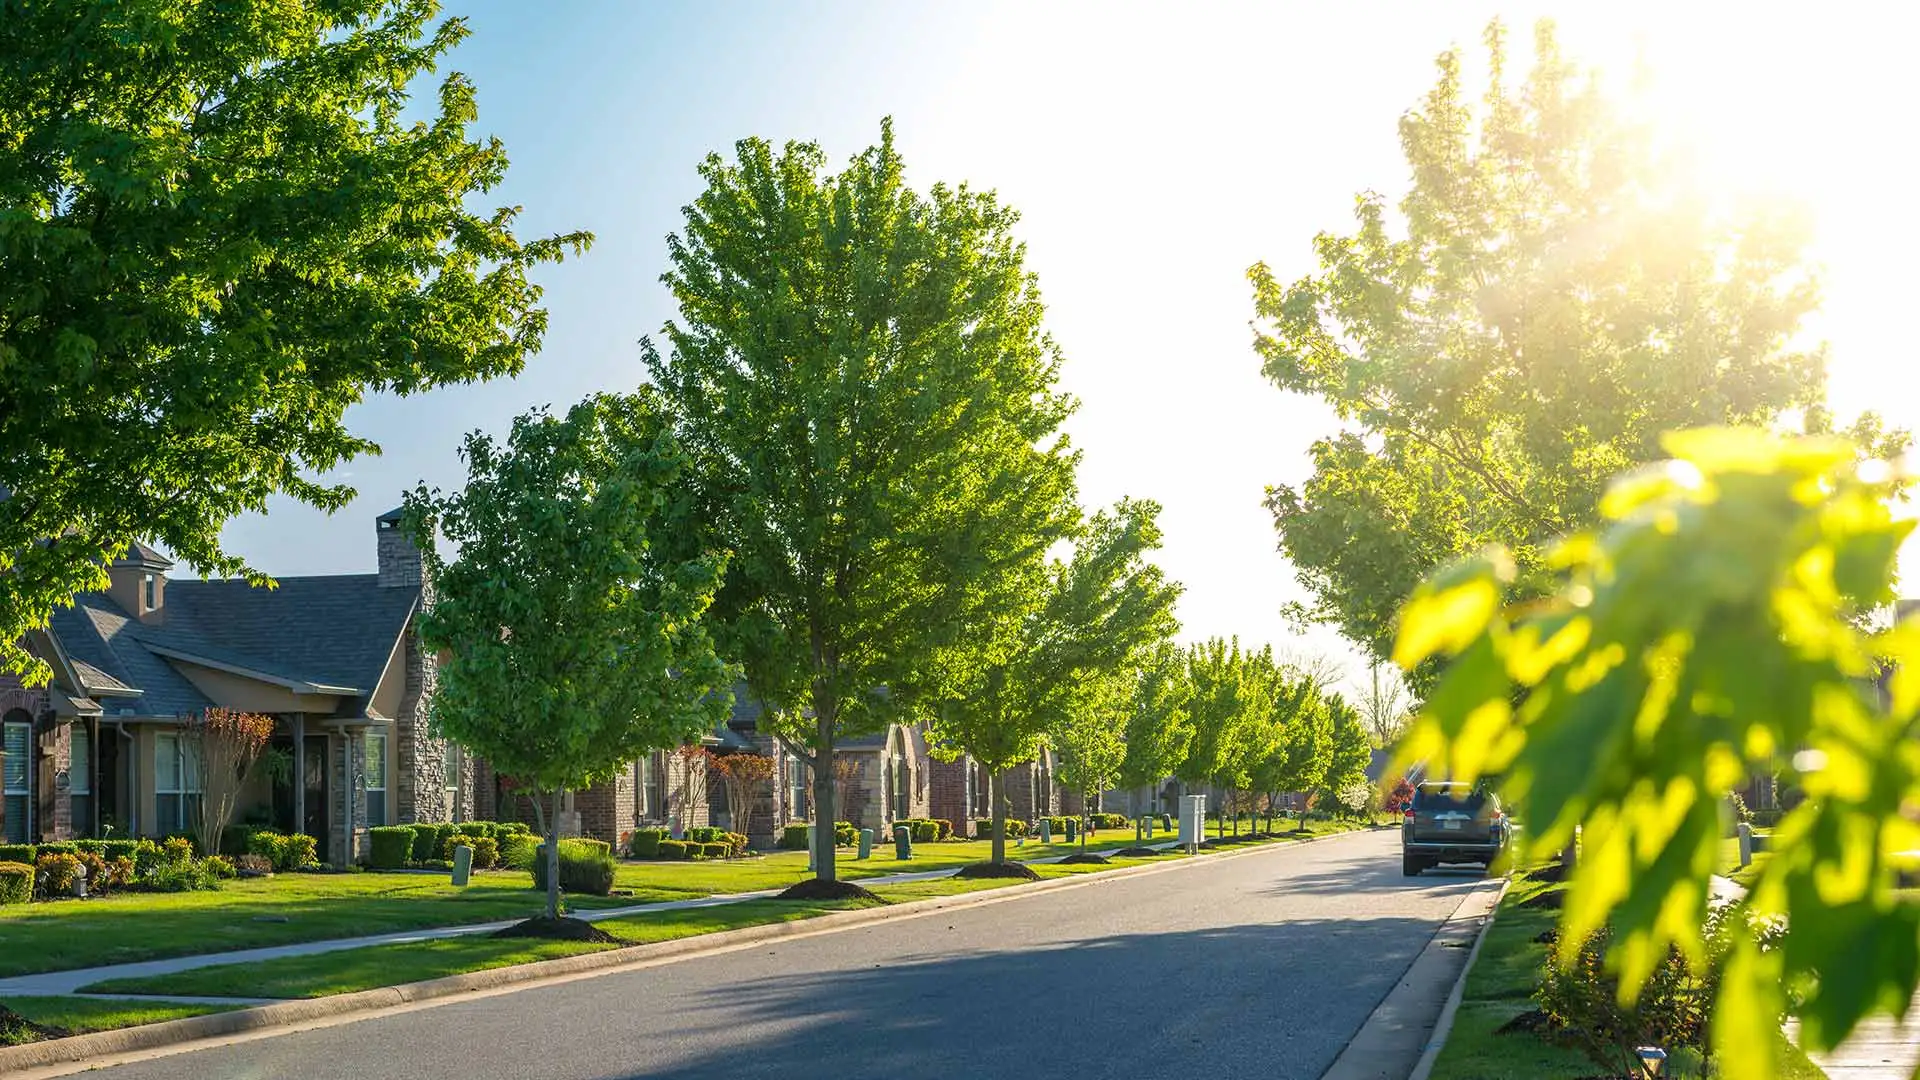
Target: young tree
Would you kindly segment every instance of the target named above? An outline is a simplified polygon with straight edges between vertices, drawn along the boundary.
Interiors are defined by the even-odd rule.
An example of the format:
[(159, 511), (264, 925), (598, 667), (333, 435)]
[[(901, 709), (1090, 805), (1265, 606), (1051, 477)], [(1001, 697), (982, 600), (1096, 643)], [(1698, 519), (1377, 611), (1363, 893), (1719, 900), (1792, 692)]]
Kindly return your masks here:
[(1247, 751), (1253, 734), (1252, 727), (1270, 706), (1271, 681), (1261, 676), (1262, 667), (1271, 668), (1271, 650), (1243, 653), (1239, 641), (1214, 638), (1188, 648), (1189, 715), (1193, 733), (1184, 756), (1172, 772), (1185, 788), (1219, 782), (1223, 787), (1240, 787), (1252, 782), (1246, 774), (1252, 762)]
[(727, 653), (740, 658), (769, 723), (813, 771), (818, 876), (833, 881), (834, 747), (846, 735), (875, 731), (976, 668), (997, 639), (978, 633), (1035, 559), (1072, 526), (1074, 457), (1058, 430), (1074, 403), (1055, 389), (1060, 356), (1041, 328), (1043, 306), (1011, 230), (1016, 215), (990, 194), (936, 184), (924, 195), (907, 187), (888, 121), (879, 142), (837, 174), (826, 174), (818, 146), (792, 143), (779, 153), (757, 138), (738, 142), (733, 162), (711, 155), (699, 170), (707, 185), (670, 241), (667, 282), (679, 304), (679, 320), (664, 327), (669, 354), (642, 343), (646, 369), (671, 405), (676, 430), (696, 461), (691, 477), (707, 528), (697, 540), (734, 553), (714, 611)]
[[(1362, 714), (1337, 694), (1325, 696), (1325, 707), (1328, 718), (1328, 739), (1327, 762), (1320, 787), (1332, 800), (1351, 810), (1363, 808), (1369, 799), (1372, 788), (1366, 778), (1366, 769), (1372, 758), (1372, 742)], [(1357, 807), (1353, 805), (1355, 791), (1359, 791)]]
[[(1001, 774), (1007, 767), (1033, 758), (1091, 680), (1118, 678), (1151, 647), (1169, 639), (1177, 628), (1172, 611), (1180, 589), (1145, 557), (1160, 545), (1157, 503), (1123, 498), (1114, 510), (1096, 513), (1076, 539), (1071, 558), (1048, 566), (1040, 586), (1024, 593), (1029, 609), (1000, 657), (967, 680), (955, 683), (955, 693), (932, 710), (935, 743), (944, 755), (969, 754), (987, 770), (993, 829), (991, 865), (1005, 865), (1005, 802)], [(1109, 722), (1118, 726), (1118, 715), (1108, 712)]]
[(1437, 656), (1446, 661), (1441, 682), (1403, 743), (1402, 756), (1434, 762), (1436, 773), (1467, 782), (1494, 775), (1528, 827), (1518, 835), (1516, 858), (1549, 858), (1578, 835), (1579, 850), (1557, 936), (1564, 964), (1597, 929), (1608, 928), (1607, 963), (1628, 1003), (1673, 949), (1701, 962), (1725, 796), (1731, 788), (1790, 751), (1788, 776), (1808, 797), (1781, 820), (1740, 916), (1724, 922), (1733, 940), (1716, 992), (1712, 1033), (1721, 1076), (1776, 1076), (1779, 1023), (1792, 995), (1805, 1049), (1827, 1051), (1871, 1013), (1903, 1013), (1920, 983), (1920, 906), (1899, 896), (1900, 876), (1920, 867), (1920, 825), (1913, 816), (1920, 785), (1920, 617), (1863, 628), (1862, 616), (1894, 605), (1898, 554), (1916, 522), (1893, 504), (1906, 477), (1837, 439), (1784, 438), (1749, 428), (1680, 432), (1665, 440), (1674, 460), (1620, 477), (1600, 503), (1604, 527), (1570, 537), (1556, 554), (1562, 575), (1545, 601), (1509, 606), (1499, 602), (1514, 563), (1499, 550), (1438, 573), (1409, 600), (1394, 658), (1407, 668)]
[(1159, 786), (1183, 762), (1194, 733), (1189, 712), (1191, 688), (1187, 670), (1188, 662), (1185, 650), (1170, 642), (1163, 642), (1144, 654), (1134, 672), (1131, 696), (1126, 704), (1125, 753), (1119, 781), (1126, 787)]
[(413, 81), (432, 72), (468, 32), (463, 18), (435, 22), (433, 0), (291, 0), (242, 8), (199, 4), (109, 5), (56, 0), (8, 6), (0, 22), (0, 220), (0, 533), (0, 668), (39, 683), (50, 674), (19, 643), (77, 592), (107, 587), (104, 565), (137, 539), (154, 539), (199, 571), (267, 580), (220, 545), (224, 523), (281, 495), (331, 512), (350, 501), (352, 489), (315, 478), (377, 445), (345, 428), (343, 412), (370, 392), (416, 393), (439, 386), (518, 373), (547, 328), (530, 272), (591, 241), (585, 232), (524, 242), (512, 231), (517, 208), (468, 209), (503, 178), (508, 159), (498, 140), (468, 138), (477, 98), (465, 75), (446, 75), (423, 123), (414, 119)]
[(1083, 851), (1086, 845), (1086, 829), (1095, 797), (1113, 785), (1126, 759), (1125, 733), (1131, 672), (1115, 673), (1095, 673), (1079, 676), (1079, 686), (1049, 727), (1046, 738), (1058, 756), (1058, 776), (1063, 785), (1081, 796), (1083, 826), (1079, 832)]
[[(1312, 676), (1277, 665), (1264, 665), (1258, 676), (1268, 688), (1265, 698), (1267, 710), (1257, 721), (1269, 735), (1248, 750), (1254, 782), (1270, 793), (1298, 793), (1305, 797), (1321, 789), (1332, 752), (1331, 719), (1326, 698)], [(1302, 828), (1309, 799), (1303, 798), (1299, 805)]]
[(693, 819), (697, 808), (707, 803), (709, 792), (709, 767), (714, 757), (699, 742), (688, 742), (677, 747), (672, 751), (671, 760), (677, 762), (682, 774), (682, 782), (677, 793), (672, 797), (671, 811), (683, 834), (693, 827)]
[(1659, 458), (1658, 436), (1679, 427), (1731, 422), (1765, 424), (1788, 410), (1807, 409), (1810, 427), (1824, 426), (1824, 353), (1799, 344), (1797, 329), (1816, 303), (1817, 290), (1804, 259), (1805, 217), (1778, 209), (1725, 208), (1564, 58), (1546, 22), (1535, 33), (1536, 64), (1521, 87), (1507, 80), (1505, 32), (1497, 22), (1485, 34), (1491, 78), (1478, 109), (1468, 99), (1455, 53), (1439, 57), (1439, 82), (1399, 126), (1412, 183), (1395, 222), (1377, 194), (1358, 199), (1356, 233), (1315, 238), (1322, 272), (1286, 285), (1264, 263), (1251, 268), (1263, 371), (1281, 388), (1327, 402), (1348, 427), (1312, 446), (1314, 473), (1302, 485), (1271, 488), (1269, 501), (1285, 552), (1312, 598), (1301, 614), (1330, 623), (1379, 659), (1388, 656), (1399, 606), (1424, 575), (1488, 544), (1503, 543), (1516, 561), (1515, 594), (1538, 592), (1546, 547), (1561, 534), (1589, 523), (1602, 485), (1614, 471)]
[(1410, 713), (1404, 677), (1397, 668), (1384, 661), (1376, 661), (1369, 665), (1367, 686), (1363, 689), (1359, 707), (1374, 746), (1384, 749), (1391, 748), (1407, 724)]
[(772, 782), (775, 774), (775, 763), (772, 757), (748, 753), (723, 754), (711, 757), (712, 770), (721, 777), (727, 798), (732, 831), (743, 834), (748, 833), (754, 796)]
[(272, 718), (262, 715), (211, 707), (186, 723), (181, 732), (191, 748), (188, 758), (198, 768), (201, 797), (193, 825), (201, 850), (208, 854), (219, 853), (222, 833), (230, 823), (239, 797), (254, 766), (266, 748), (274, 730)]
[[(449, 496), (419, 488), (406, 497), (405, 526), (422, 550), (431, 590), (419, 627), (428, 647), (446, 652), (430, 712), (436, 728), (528, 787), (546, 842), (549, 919), (559, 918), (558, 814), (548, 815), (538, 796), (583, 788), (650, 752), (681, 745), (713, 729), (729, 708), (729, 671), (715, 654), (704, 617), (724, 568), (722, 556), (665, 557), (663, 540), (687, 531), (686, 459), (647, 396), (602, 395), (587, 398), (558, 419), (538, 410), (516, 418), (504, 446), (476, 431), (464, 440), (468, 485)], [(458, 547), (453, 562), (440, 555), (439, 534)]]

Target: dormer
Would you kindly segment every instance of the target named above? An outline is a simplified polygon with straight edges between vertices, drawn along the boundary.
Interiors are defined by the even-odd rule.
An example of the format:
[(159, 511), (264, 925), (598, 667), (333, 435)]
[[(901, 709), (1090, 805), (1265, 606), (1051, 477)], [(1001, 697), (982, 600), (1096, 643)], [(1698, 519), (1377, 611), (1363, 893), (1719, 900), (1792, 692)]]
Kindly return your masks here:
[(157, 623), (163, 618), (166, 575), (174, 564), (151, 547), (136, 541), (123, 555), (109, 566), (110, 586), (107, 594), (123, 609), (143, 623)]

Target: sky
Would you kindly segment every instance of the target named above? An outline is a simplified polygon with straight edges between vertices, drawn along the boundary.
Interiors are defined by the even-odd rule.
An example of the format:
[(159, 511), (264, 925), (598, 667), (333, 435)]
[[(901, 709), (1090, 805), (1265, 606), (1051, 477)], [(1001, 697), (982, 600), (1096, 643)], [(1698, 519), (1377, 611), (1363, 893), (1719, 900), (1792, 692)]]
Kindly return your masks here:
[(1159, 500), (1167, 542), (1157, 561), (1186, 588), (1178, 609), (1186, 640), (1223, 635), (1336, 658), (1357, 678), (1361, 663), (1331, 630), (1292, 627), (1280, 610), (1301, 596), (1261, 501), (1267, 486), (1306, 478), (1308, 445), (1335, 427), (1326, 409), (1268, 384), (1253, 353), (1248, 266), (1263, 260), (1288, 279), (1312, 272), (1315, 233), (1348, 229), (1357, 192), (1399, 195), (1407, 182), (1395, 122), (1433, 82), (1435, 55), (1453, 46), (1473, 57), (1488, 19), (1505, 18), (1521, 46), (1535, 18), (1555, 16), (1566, 54), (1612, 72), (1643, 56), (1659, 83), (1663, 117), (1727, 186), (1796, 197), (1814, 212), (1826, 304), (1811, 330), (1834, 348), (1833, 401), (1843, 416), (1867, 406), (1920, 429), (1905, 276), (1920, 230), (1904, 194), (1914, 175), (1907, 120), (1916, 92), (1905, 53), (1917, 16), (1842, 5), (1364, 3), (1262, 4), (731, 2), (727, 3), (450, 2), (474, 32), (446, 64), (478, 84), (478, 133), (501, 137), (514, 164), (485, 204), (520, 204), (522, 237), (587, 228), (597, 236), (591, 253), (539, 273), (551, 322), (544, 347), (519, 378), (401, 398), (375, 397), (349, 411), (349, 425), (384, 448), (334, 473), (360, 495), (332, 517), (283, 499), (228, 526), (228, 546), (270, 575), (365, 572), (374, 566), (373, 519), (417, 483), (451, 488), (463, 477), (455, 452), (464, 431), (502, 432), (517, 413), (639, 383), (638, 341), (674, 316), (660, 277), (680, 209), (699, 193), (698, 161), (746, 136), (819, 142), (836, 167), (873, 142), (890, 114), (912, 185), (962, 181), (995, 190), (1023, 215), (1018, 230), (1048, 306), (1048, 328), (1064, 352), (1063, 386), (1082, 402), (1067, 430), (1084, 455), (1081, 494), (1091, 508), (1127, 495)]

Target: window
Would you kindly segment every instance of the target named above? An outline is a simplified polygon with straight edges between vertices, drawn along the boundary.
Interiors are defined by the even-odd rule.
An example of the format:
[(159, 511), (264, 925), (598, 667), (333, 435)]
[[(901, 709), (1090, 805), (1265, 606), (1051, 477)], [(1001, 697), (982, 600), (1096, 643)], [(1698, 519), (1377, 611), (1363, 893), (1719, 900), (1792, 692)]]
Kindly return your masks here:
[(76, 831), (90, 835), (93, 831), (93, 794), (91, 787), (93, 768), (91, 734), (83, 721), (74, 723), (70, 729), (69, 791), (71, 820)]
[(446, 750), (444, 770), (445, 802), (448, 822), (459, 820), (460, 794), (460, 783), (464, 762), (464, 755), (458, 746), (449, 742)]
[(29, 776), (31, 744), (31, 724), (24, 722), (7, 721), (4, 725), (4, 740), (0, 745), (3, 756), (0, 760), (0, 770), (5, 774), (0, 789), (4, 794), (4, 834), (7, 841), (13, 843), (25, 843), (29, 841), (31, 802)]
[(386, 826), (389, 822), (388, 807), (387, 755), (388, 735), (383, 732), (368, 732), (365, 737), (365, 758), (363, 770), (365, 781), (366, 803), (366, 823), (368, 827)]
[(656, 772), (652, 753), (638, 759), (636, 763), (635, 810), (637, 819), (643, 821), (652, 819), (656, 812), (656, 804), (653, 787)]
[(806, 794), (806, 764), (797, 757), (790, 754), (785, 759), (787, 774), (788, 800), (788, 815), (790, 820), (802, 820), (807, 817)]
[(200, 768), (192, 741), (170, 733), (155, 736), (155, 807), (157, 828), (164, 830), (184, 830), (191, 826), (197, 814), (201, 798)]
[(150, 611), (157, 607), (157, 576), (153, 573), (148, 573), (143, 576), (144, 599), (144, 611)]
[(902, 756), (895, 759), (894, 764), (895, 769), (894, 792), (896, 801), (895, 818), (911, 818), (911, 808), (910, 767), (907, 759)]

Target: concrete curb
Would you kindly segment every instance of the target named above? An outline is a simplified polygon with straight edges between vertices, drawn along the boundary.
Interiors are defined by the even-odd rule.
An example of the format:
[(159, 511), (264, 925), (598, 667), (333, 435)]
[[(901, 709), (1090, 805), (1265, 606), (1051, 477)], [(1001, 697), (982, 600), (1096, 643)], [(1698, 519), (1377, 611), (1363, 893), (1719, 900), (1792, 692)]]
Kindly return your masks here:
[(268, 1032), (441, 999), (513, 989), (648, 966), (747, 947), (769, 941), (837, 932), (873, 923), (1010, 901), (1037, 894), (1090, 886), (1124, 878), (1156, 874), (1242, 856), (1283, 852), (1313, 843), (1363, 834), (1370, 830), (1356, 829), (1288, 842), (1209, 852), (1206, 857), (1087, 873), (1065, 878), (824, 915), (793, 922), (761, 925), (406, 984), (320, 998), (292, 1000), (226, 1012), (0, 1048), (0, 1075), (71, 1064), (93, 1069), (111, 1063), (94, 1060), (114, 1055), (135, 1055), (181, 1044)]
[(1499, 907), (1512, 883), (1510, 876), (1503, 884), (1496, 897), (1492, 908), (1485, 917), (1464, 965), (1443, 1007), (1427, 1047), (1407, 1080), (1427, 1080), (1450, 1033), (1464, 994), (1464, 988), (1480, 953), (1487, 935), (1496, 920)]

